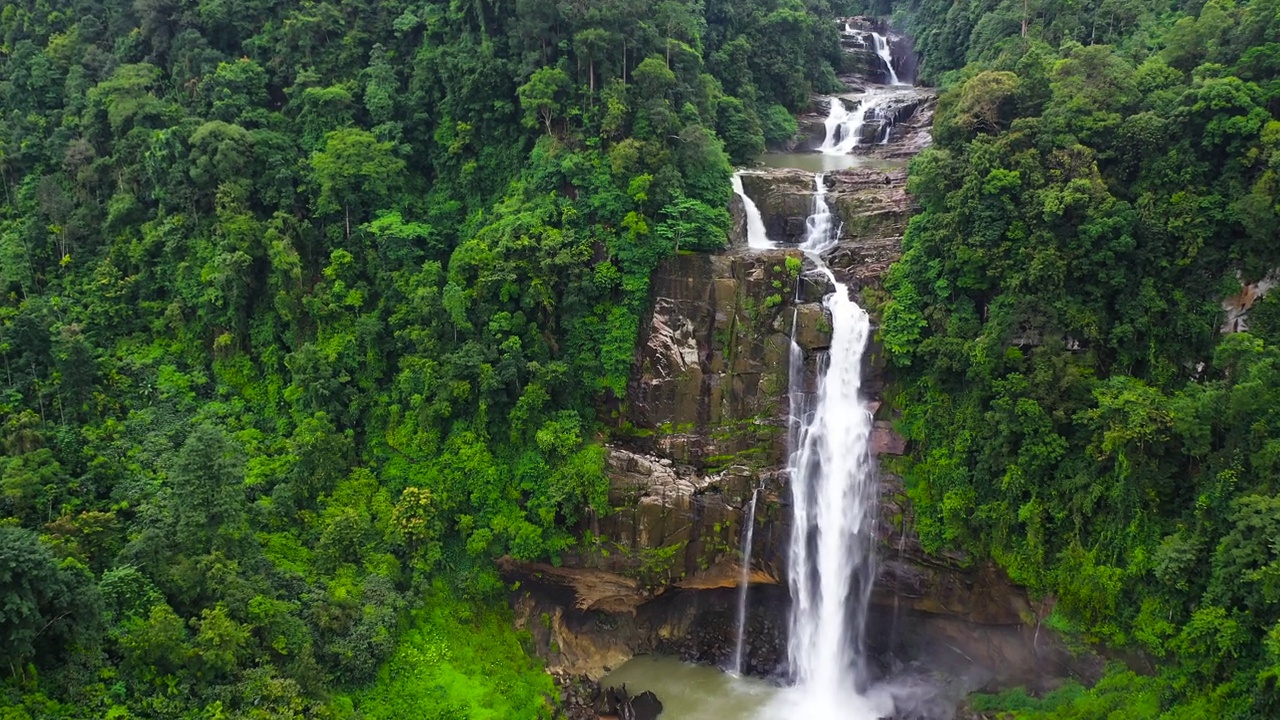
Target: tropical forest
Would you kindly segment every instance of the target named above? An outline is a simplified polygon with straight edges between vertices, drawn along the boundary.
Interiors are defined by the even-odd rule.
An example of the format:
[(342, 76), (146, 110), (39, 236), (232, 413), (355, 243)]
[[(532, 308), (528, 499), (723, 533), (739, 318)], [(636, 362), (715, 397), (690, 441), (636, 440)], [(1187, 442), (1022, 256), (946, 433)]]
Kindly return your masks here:
[(1264, 720), (1280, 718), (1280, 290), (1280, 143), (1280, 0), (0, 0), (0, 720), (653, 720)]

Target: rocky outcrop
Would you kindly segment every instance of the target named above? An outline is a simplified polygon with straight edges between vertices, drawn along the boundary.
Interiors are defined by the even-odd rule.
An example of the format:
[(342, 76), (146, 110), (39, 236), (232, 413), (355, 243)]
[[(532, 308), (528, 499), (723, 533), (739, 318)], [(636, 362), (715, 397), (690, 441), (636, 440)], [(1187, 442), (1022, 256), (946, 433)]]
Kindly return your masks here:
[(1225, 315), (1225, 319), (1220, 329), (1221, 334), (1227, 334), (1248, 331), (1247, 318), (1249, 310), (1280, 283), (1280, 270), (1270, 270), (1263, 278), (1251, 283), (1243, 283), (1239, 292), (1224, 298), (1221, 305)]
[(932, 144), (932, 127), (937, 101), (932, 91), (926, 91), (919, 99), (918, 104), (909, 106), (909, 112), (895, 112), (890, 130), (890, 143), (875, 146), (869, 149), (869, 154), (879, 158), (907, 159), (913, 157)]
[(560, 690), (560, 707), (557, 717), (566, 720), (653, 720), (659, 717), (663, 710), (663, 703), (654, 693), (646, 691), (633, 696), (624, 685), (620, 687), (603, 686), (598, 682), (583, 677), (554, 672), (552, 676)]

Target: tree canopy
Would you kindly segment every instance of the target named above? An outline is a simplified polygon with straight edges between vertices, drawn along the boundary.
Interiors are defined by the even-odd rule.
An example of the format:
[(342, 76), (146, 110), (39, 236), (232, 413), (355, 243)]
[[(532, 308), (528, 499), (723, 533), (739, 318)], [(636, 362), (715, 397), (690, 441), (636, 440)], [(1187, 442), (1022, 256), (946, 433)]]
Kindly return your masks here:
[[(1035, 703), (1010, 697), (989, 706), (1030, 718), (1264, 718), (1278, 712), (1276, 634), (1280, 618), (1272, 575), (1277, 560), (1275, 451), (1280, 447), (1272, 394), (1277, 386), (1277, 296), (1264, 293), (1280, 264), (1277, 236), (1280, 86), (1269, 58), (1279, 26), (1273, 0), (1191, 3), (1017, 1), (965, 3), (912, 0), (881, 9), (915, 32), (925, 77), (941, 82), (934, 146), (912, 161), (908, 188), (920, 205), (905, 234), (903, 259), (889, 271), (882, 336), (902, 392), (896, 400), (913, 449), (904, 471), (924, 542), (929, 548), (962, 547), (991, 558), (1048, 602), (1053, 614), (1039, 619), (1092, 643), (1121, 649), (1160, 668), (1150, 679), (1119, 668), (1089, 693), (1076, 688)], [(1241, 323), (1223, 314), (1229, 298), (1250, 308)]]
[[(442, 717), (545, 717), (548, 678), (527, 659), (501, 609), (495, 555), (556, 562), (574, 544), (577, 522), (606, 501), (598, 409), (624, 390), (653, 267), (670, 252), (721, 248), (727, 237), (730, 164), (760, 151), (815, 90), (830, 90), (842, 56), (824, 4), (785, 0), (593, 2), (264, 2), (76, 0), (58, 5), (18, 0), (0, 8), (0, 532), (0, 639), (6, 661), (0, 714), (13, 718), (397, 717), (388, 693), (414, 693)], [(408, 657), (445, 649), (457, 658), (448, 671), (401, 678)], [(484, 641), (491, 658), (440, 645), (437, 633), (466, 628)]]

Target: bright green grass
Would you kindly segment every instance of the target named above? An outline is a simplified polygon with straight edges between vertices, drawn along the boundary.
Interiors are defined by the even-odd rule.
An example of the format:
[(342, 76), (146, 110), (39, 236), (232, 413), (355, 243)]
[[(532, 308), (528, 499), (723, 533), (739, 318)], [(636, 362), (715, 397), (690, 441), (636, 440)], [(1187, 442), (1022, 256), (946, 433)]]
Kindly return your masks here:
[(436, 589), (423, 609), (414, 612), (394, 656), (385, 664), (373, 686), (350, 697), (363, 720), (539, 720), (552, 717), (552, 700), (557, 694), (553, 683), (540, 664), (526, 653), (505, 607), (477, 609)]

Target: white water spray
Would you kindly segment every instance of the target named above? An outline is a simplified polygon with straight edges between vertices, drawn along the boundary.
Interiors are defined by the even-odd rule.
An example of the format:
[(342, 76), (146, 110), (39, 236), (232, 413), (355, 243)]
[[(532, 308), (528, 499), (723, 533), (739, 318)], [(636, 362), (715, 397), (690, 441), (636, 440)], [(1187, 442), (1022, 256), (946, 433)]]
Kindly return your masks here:
[(869, 91), (857, 98), (858, 106), (852, 111), (848, 111), (840, 98), (831, 97), (828, 115), (825, 121), (825, 134), (823, 142), (818, 148), (819, 152), (830, 155), (846, 155), (862, 143), (862, 133), (868, 117), (874, 120), (883, 120), (884, 116), (883, 107), (894, 98), (894, 94)]
[(752, 494), (745, 520), (746, 525), (742, 549), (742, 567), (739, 588), (737, 618), (737, 632), (733, 665), (733, 672), (738, 675), (742, 675), (745, 667), (744, 649), (747, 620), (747, 606), (755, 520), (758, 498), (761, 488), (757, 487)]
[(731, 178), (731, 184), (735, 193), (742, 201), (746, 218), (748, 247), (759, 250), (770, 249), (776, 247), (768, 238), (766, 229), (758, 207), (746, 193), (742, 181), (742, 171), (736, 171)]

